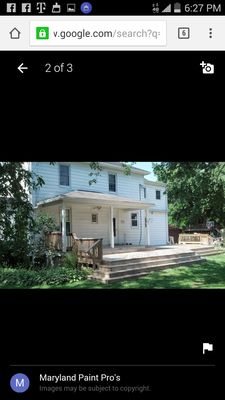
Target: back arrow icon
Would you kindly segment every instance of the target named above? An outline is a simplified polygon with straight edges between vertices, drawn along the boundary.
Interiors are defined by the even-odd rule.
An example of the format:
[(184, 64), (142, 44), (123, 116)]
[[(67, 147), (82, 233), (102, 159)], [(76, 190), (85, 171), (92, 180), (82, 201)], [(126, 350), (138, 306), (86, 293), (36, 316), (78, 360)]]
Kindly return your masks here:
[(27, 67), (22, 66), (25, 64), (21, 63), (19, 67), (18, 65), (18, 70), (23, 74), (25, 69), (26, 70), (29, 68)]

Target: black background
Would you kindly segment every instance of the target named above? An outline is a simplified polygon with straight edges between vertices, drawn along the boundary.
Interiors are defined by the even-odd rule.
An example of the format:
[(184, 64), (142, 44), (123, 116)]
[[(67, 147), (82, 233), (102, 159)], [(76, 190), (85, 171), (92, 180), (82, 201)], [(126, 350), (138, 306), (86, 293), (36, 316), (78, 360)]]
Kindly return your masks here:
[[(224, 53), (176, 52), (50, 52), (3, 52), (0, 73), (2, 90), (1, 97), (1, 159), (24, 160), (116, 160), (158, 161), (167, 160), (206, 160), (222, 159), (222, 110), (221, 97), (224, 87), (223, 65)], [(4, 290), (0, 291), (1, 313), (2, 380), (6, 382), (13, 372), (25, 372), (33, 376), (36, 367), (9, 368), (10, 364), (161, 364), (188, 364), (217, 363), (216, 370), (207, 367), (152, 369), (139, 367), (131, 371), (124, 367), (130, 382), (142, 382), (148, 379), (153, 381), (153, 394), (213, 393), (215, 398), (220, 389), (219, 370), (222, 366), (224, 329), (223, 322), (225, 299), (224, 290), (97, 290)], [(54, 64), (61, 62), (74, 62), (75, 74), (45, 74), (43, 66), (49, 61)], [(203, 60), (215, 64), (215, 75), (202, 75), (199, 63)], [(215, 343), (215, 352), (204, 358), (202, 352), (202, 341)], [(29, 70), (22, 75), (16, 68), (22, 63), (29, 66)], [(8, 392), (7, 398), (18, 396)], [(0, 392), (6, 386), (0, 384)], [(29, 392), (23, 397), (30, 398)], [(121, 369), (114, 367), (115, 373)]]
[[(216, 399), (222, 388), (219, 372), (223, 368), (224, 346), (223, 341), (224, 333), (222, 320), (224, 313), (224, 290), (199, 291), (195, 290), (99, 290), (16, 290), (1, 291), (2, 316), (4, 330), (1, 335), (1, 341), (6, 358), (1, 360), (3, 365), (2, 380), (8, 397), (10, 390), (6, 390), (7, 381), (15, 373), (22, 372), (28, 375), (32, 383), (31, 390), (22, 396), (28, 398), (37, 391), (39, 373), (58, 374), (72, 374), (76, 372), (97, 373), (107, 372), (121, 374), (121, 384), (136, 385), (150, 384), (154, 399), (160, 394), (190, 394), (194, 392), (199, 395), (212, 394)], [(126, 367), (120, 364), (142, 365), (157, 364), (183, 364), (196, 365), (192, 367), (146, 367), (142, 366)], [(214, 352), (202, 356), (202, 342), (214, 343)], [(112, 364), (112, 367), (79, 367), (75, 366), (60, 367), (59, 364), (93, 365)], [(216, 367), (196, 366), (216, 363)], [(16, 367), (10, 365), (21, 365)]]
[[(37, 52), (1, 52), (0, 74), (4, 90), (1, 97), (2, 105), (2, 122), (6, 121), (6, 129), (7, 135), (3, 135), (1, 154), (3, 158), (18, 158), (49, 159), (55, 160), (62, 157), (62, 147), (64, 159), (95, 160), (170, 160), (218, 159), (224, 155), (220, 152), (223, 114), (224, 60), (224, 52), (128, 52)], [(45, 65), (50, 62), (53, 66), (62, 63), (74, 63), (74, 73), (45, 73)], [(200, 64), (203, 61), (215, 64), (215, 75), (202, 74)], [(22, 63), (30, 68), (22, 74), (16, 69)]]

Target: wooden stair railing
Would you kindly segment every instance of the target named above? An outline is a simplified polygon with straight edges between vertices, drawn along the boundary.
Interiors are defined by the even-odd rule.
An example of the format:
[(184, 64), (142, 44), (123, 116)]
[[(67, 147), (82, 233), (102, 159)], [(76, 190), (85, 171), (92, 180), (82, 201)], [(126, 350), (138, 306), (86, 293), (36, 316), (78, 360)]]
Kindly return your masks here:
[(102, 262), (103, 252), (102, 247), (102, 243), (103, 239), (83, 238), (78, 238), (73, 236), (74, 243), (73, 244), (73, 250), (77, 255), (78, 259), (78, 263), (82, 263), (89, 264), (96, 266), (100, 263)]

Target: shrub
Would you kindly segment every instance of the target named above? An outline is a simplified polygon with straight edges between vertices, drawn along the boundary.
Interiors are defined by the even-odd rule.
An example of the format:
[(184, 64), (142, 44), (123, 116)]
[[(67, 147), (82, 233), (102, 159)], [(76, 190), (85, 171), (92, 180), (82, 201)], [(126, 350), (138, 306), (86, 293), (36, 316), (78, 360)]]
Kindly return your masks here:
[(74, 269), (74, 268), (78, 267), (77, 256), (74, 252), (66, 252), (62, 257), (61, 261), (61, 265), (66, 268), (70, 269)]
[(9, 287), (26, 288), (30, 288), (34, 286), (45, 285), (43, 284), (51, 285), (55, 286), (67, 283), (72, 283), (78, 281), (87, 279), (87, 278), (90, 273), (90, 269), (84, 268), (79, 269), (75, 268), (61, 267), (48, 269), (46, 268), (39, 270), (20, 268), (15, 269), (6, 267), (5, 268), (0, 267), (0, 287), (5, 288)]
[(56, 265), (61, 254), (56, 250), (52, 246), (46, 239), (46, 234), (51, 232), (57, 228), (56, 222), (53, 217), (47, 214), (41, 213), (36, 214), (34, 219), (33, 226), (30, 236), (30, 254), (32, 261), (33, 266), (37, 267), (52, 266)]

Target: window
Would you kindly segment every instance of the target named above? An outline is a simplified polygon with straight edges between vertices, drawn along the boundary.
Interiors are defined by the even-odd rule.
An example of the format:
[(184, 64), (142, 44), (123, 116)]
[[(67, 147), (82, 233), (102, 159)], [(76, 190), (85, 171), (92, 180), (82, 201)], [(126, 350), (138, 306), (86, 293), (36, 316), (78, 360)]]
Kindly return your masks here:
[(132, 213), (131, 216), (131, 226), (134, 227), (138, 227), (138, 214), (136, 213)]
[(98, 221), (98, 214), (92, 214), (92, 223), (96, 223), (97, 225)]
[(116, 192), (116, 175), (114, 174), (109, 174), (109, 191), (114, 192)]
[(69, 166), (67, 165), (61, 165), (59, 166), (60, 180), (60, 185), (65, 186), (69, 186), (70, 182), (69, 177)]
[(146, 198), (146, 188), (144, 186), (144, 198)]
[(156, 190), (156, 199), (160, 200), (161, 198), (161, 194), (160, 190)]

